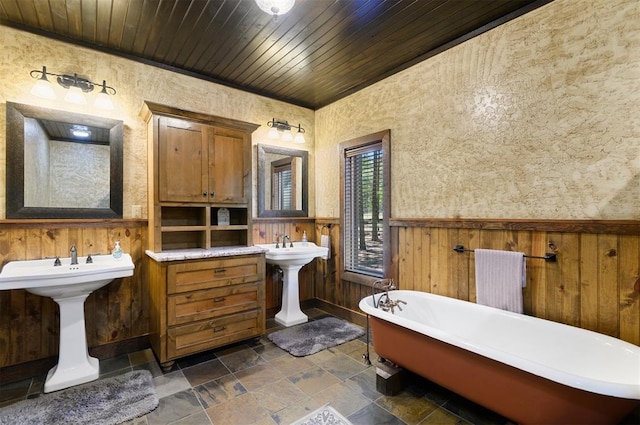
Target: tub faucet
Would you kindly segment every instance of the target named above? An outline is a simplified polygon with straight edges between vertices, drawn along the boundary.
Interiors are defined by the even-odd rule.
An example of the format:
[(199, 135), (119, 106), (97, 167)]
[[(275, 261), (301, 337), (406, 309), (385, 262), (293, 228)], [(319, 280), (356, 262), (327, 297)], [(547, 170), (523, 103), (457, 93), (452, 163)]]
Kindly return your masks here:
[[(399, 299), (393, 300), (389, 298), (389, 291), (398, 289), (394, 284), (392, 279), (384, 280), (386, 279), (382, 279), (374, 282), (372, 286), (372, 296), (374, 303), (374, 308), (379, 308), (386, 312), (391, 311), (392, 315), (396, 306), (401, 312), (402, 310), (400, 304), (408, 304), (404, 301)], [(385, 292), (381, 294), (376, 303), (375, 294), (375, 290), (376, 286), (379, 286), (381, 290)]]
[(70, 250), (71, 258), (71, 265), (77, 265), (78, 263), (77, 254), (77, 250), (74, 243), (74, 245), (72, 245)]
[[(372, 287), (372, 296), (374, 303), (374, 308), (379, 308), (381, 301), (385, 297), (389, 299), (388, 295), (388, 291), (398, 289), (393, 283), (393, 279), (380, 279), (373, 282)], [(377, 302), (375, 298), (376, 292), (376, 287), (380, 287), (378, 288), (385, 291), (379, 298)]]

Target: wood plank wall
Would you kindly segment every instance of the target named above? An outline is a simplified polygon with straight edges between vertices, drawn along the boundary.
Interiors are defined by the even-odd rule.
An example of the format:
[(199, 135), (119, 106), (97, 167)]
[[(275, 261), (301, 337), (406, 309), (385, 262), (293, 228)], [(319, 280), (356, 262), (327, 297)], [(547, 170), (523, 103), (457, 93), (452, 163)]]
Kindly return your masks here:
[[(89, 348), (148, 335), (148, 309), (146, 275), (143, 258), (146, 245), (147, 222), (143, 220), (82, 220), (71, 223), (63, 221), (25, 221), (17, 220), (0, 222), (0, 261), (3, 266), (7, 261), (36, 259), (59, 256), (68, 258), (71, 245), (76, 244), (79, 256), (110, 253), (115, 241), (119, 240), (124, 251), (131, 254), (136, 268), (132, 277), (118, 279), (91, 294), (85, 304), (87, 336)], [(0, 367), (51, 357), (58, 355), (59, 319), (59, 308), (52, 299), (31, 294), (23, 290), (0, 291)]]
[(459, 244), (470, 249), (481, 248), (520, 251), (530, 255), (542, 256), (547, 252), (557, 253), (557, 264), (537, 259), (527, 259), (527, 285), (524, 291), (525, 314), (600, 332), (640, 345), (640, 222), (550, 221), (449, 220), (417, 220), (392, 221), (392, 244), (394, 248), (394, 273), (401, 288), (435, 293), (475, 302), (475, 266), (473, 253), (455, 253), (453, 247)]
[[(474, 257), (469, 253), (458, 254), (451, 249), (459, 243), (469, 249), (482, 248), (520, 250), (532, 256), (554, 251), (559, 258), (556, 264), (532, 259), (527, 260), (527, 286), (525, 290), (525, 313), (531, 315), (598, 331), (640, 345), (640, 222), (507, 221), (495, 220), (391, 220), (392, 276), (402, 288), (438, 293), (475, 302)], [(4, 221), (0, 223), (0, 262), (67, 255), (71, 243), (76, 243), (80, 255), (109, 252), (115, 240), (120, 240), (124, 250), (130, 252), (136, 265), (134, 276), (113, 282), (90, 296), (85, 309), (90, 348), (148, 335), (148, 293), (144, 260), (147, 234), (146, 221), (122, 220), (118, 221), (54, 222)], [(306, 229), (309, 240), (319, 244), (321, 234), (331, 235), (331, 257), (328, 261), (318, 260), (301, 270), (300, 300), (314, 302), (333, 313), (363, 322), (358, 306), (360, 300), (370, 294), (370, 286), (342, 280), (339, 268), (340, 220), (331, 218), (254, 219), (252, 229), (254, 243), (271, 243), (275, 234), (286, 234), (298, 242)], [(0, 367), (56, 356), (58, 351), (58, 307), (52, 300), (30, 294), (23, 290), (0, 291)], [(266, 311), (276, 313), (281, 303), (281, 278), (273, 267), (267, 266)]]
[(320, 301), (321, 307), (332, 313), (346, 318), (362, 325), (366, 322), (358, 306), (361, 299), (371, 294), (371, 287), (366, 285), (342, 279), (340, 249), (340, 219), (326, 218), (316, 220), (316, 236), (319, 240), (321, 234), (329, 235), (331, 247), (331, 258), (327, 261), (319, 261), (317, 265), (319, 272), (316, 279), (315, 298)]

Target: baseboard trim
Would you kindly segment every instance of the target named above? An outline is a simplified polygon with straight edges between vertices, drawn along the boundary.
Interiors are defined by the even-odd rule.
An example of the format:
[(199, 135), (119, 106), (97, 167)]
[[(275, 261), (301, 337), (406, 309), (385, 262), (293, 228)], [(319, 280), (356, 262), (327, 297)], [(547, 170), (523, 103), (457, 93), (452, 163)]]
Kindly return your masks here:
[[(9, 366), (0, 367), (0, 384), (6, 384), (44, 375), (57, 363), (58, 356), (48, 357), (49, 358), (40, 359)], [(134, 338), (115, 342), (89, 348), (89, 354), (100, 359), (106, 359), (133, 352), (143, 350), (150, 347), (148, 335), (145, 335)]]
[(367, 323), (367, 318), (366, 314), (357, 312), (328, 302), (327, 301), (315, 298), (313, 299), (314, 303), (314, 307), (321, 309), (335, 316), (351, 322), (363, 327), (366, 327)]

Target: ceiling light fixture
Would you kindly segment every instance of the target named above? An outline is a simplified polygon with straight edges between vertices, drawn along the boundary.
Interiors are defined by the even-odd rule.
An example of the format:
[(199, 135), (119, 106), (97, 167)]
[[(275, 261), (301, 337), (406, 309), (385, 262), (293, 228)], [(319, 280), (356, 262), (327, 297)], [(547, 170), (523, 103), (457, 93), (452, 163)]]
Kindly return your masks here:
[(96, 98), (94, 106), (104, 109), (114, 109), (110, 97), (116, 94), (115, 88), (108, 86), (104, 79), (101, 84), (92, 82), (87, 79), (79, 77), (75, 72), (73, 75), (65, 74), (59, 74), (48, 72), (46, 66), (42, 66), (42, 70), (33, 70), (29, 73), (31, 77), (38, 80), (30, 92), (36, 96), (52, 100), (56, 98), (52, 85), (47, 76), (54, 76), (59, 85), (70, 91), (65, 95), (64, 100), (71, 103), (82, 105), (86, 104), (84, 93), (92, 92), (97, 87), (101, 87), (101, 91)]
[(259, 8), (263, 11), (274, 16), (274, 20), (279, 15), (285, 14), (291, 10), (295, 4), (295, 0), (255, 0)]
[(74, 124), (73, 126), (72, 124), (70, 131), (72, 135), (79, 138), (83, 138), (85, 139), (91, 137), (92, 132), (91, 132), (87, 126)]
[[(305, 129), (299, 124), (293, 127), (286, 121), (276, 120), (274, 117), (271, 121), (267, 122), (267, 126), (271, 128), (267, 136), (271, 139), (277, 139), (282, 138), (283, 141), (288, 142), (292, 141), (296, 143), (305, 143), (304, 132), (305, 134)], [(292, 132), (292, 127), (296, 131), (295, 138)]]

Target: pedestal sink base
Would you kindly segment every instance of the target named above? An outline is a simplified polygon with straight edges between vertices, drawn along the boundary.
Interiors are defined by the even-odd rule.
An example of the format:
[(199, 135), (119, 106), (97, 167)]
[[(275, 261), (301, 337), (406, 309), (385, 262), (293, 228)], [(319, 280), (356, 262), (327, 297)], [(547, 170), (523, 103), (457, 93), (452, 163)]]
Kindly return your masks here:
[(87, 355), (87, 362), (81, 365), (77, 365), (71, 370), (58, 370), (58, 365), (54, 366), (48, 373), (45, 381), (44, 390), (45, 393), (56, 391), (96, 380), (99, 376), (99, 359)]
[(58, 364), (50, 370), (45, 381), (44, 388), (45, 393), (55, 391), (95, 380), (99, 377), (99, 359), (89, 356), (88, 351), (85, 326), (84, 303), (89, 294), (82, 294), (69, 297), (55, 297), (54, 301), (60, 306), (60, 344)]
[(300, 265), (283, 265), (281, 268), (283, 272), (283, 293), (281, 310), (275, 315), (275, 321), (287, 327), (307, 322), (309, 317), (300, 310), (299, 295), (298, 274), (302, 266)]
[(295, 325), (308, 322), (308, 316), (301, 312), (297, 314), (284, 314), (281, 310), (275, 317), (275, 321), (280, 324), (286, 327), (294, 326)]

